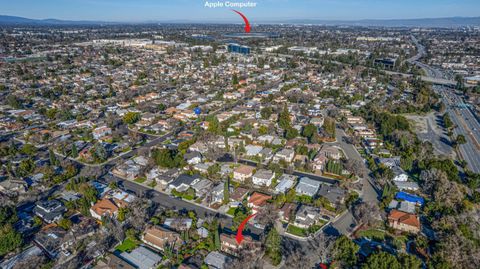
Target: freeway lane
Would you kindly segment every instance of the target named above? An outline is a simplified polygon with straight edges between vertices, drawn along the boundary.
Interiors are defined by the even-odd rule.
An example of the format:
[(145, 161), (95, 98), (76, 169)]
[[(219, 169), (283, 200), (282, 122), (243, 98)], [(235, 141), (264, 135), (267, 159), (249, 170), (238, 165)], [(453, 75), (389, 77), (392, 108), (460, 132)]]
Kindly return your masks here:
[(475, 128), (479, 128), (477, 119), (470, 112), (466, 112), (467, 108), (458, 108), (457, 104), (459, 102), (456, 95), (450, 91), (442, 87), (436, 87), (435, 89), (440, 93), (447, 107), (446, 112), (449, 114), (452, 121), (456, 127), (453, 131), (456, 136), (460, 134), (465, 136), (467, 143), (459, 146), (459, 151), (462, 157), (467, 163), (468, 169), (476, 173), (480, 173), (480, 152), (478, 148), (478, 140), (477, 140), (479, 129), (472, 131)]

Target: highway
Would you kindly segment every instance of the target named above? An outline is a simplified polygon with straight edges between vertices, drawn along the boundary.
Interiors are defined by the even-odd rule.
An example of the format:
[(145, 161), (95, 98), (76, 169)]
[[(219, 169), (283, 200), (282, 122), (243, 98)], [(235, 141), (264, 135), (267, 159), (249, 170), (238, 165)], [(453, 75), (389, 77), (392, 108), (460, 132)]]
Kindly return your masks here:
[(476, 173), (480, 173), (480, 143), (479, 145), (480, 137), (480, 125), (477, 119), (469, 108), (465, 106), (461, 98), (450, 90), (443, 87), (437, 87), (437, 92), (439, 92), (446, 106), (446, 110), (455, 126), (454, 130), (453, 130), (455, 137), (461, 134), (465, 136), (467, 143), (458, 147), (458, 150), (461, 156), (459, 156), (467, 162), (467, 167), (472, 171)]
[[(480, 123), (474, 112), (466, 105), (462, 97), (456, 94), (455, 91), (444, 86), (438, 85), (433, 85), (434, 91), (438, 93), (446, 107), (446, 112), (450, 117), (455, 126), (454, 130), (453, 130), (455, 137), (461, 134), (465, 136), (467, 143), (459, 146), (458, 149), (460, 156), (459, 157), (466, 161), (468, 169), (476, 173), (480, 173)], [(425, 47), (412, 35), (412, 40), (417, 47), (418, 51), (417, 55), (408, 60), (410, 61), (423, 69), (430, 78), (437, 79), (445, 79), (445, 76), (443, 72), (419, 61), (425, 54)]]

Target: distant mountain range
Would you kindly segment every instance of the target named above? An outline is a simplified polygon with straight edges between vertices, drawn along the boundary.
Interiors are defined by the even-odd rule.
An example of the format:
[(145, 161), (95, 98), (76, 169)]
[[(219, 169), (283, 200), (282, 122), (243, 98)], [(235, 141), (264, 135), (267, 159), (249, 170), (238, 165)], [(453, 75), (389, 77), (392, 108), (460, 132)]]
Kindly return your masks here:
[[(385, 19), (377, 20), (373, 19), (357, 20), (332, 20), (310, 19), (275, 19), (255, 21), (255, 23), (277, 24), (308, 24), (336, 26), (364, 26), (387, 27), (426, 27), (455, 28), (469, 26), (480, 26), (480, 17), (449, 17), (445, 18), (429, 18), (407, 19)], [(193, 20), (175, 20), (135, 22), (119, 22), (97, 21), (79, 21), (69, 20), (47, 19), (32, 19), (15, 16), (0, 15), (0, 25), (86, 25), (103, 25), (126, 24), (178, 23), (233, 23), (226, 21), (219, 21), (211, 20), (207, 21)]]
[(31, 19), (22, 17), (14, 16), (0, 15), (0, 24), (3, 25), (88, 25), (111, 24), (117, 24), (114, 22), (90, 21), (72, 21), (68, 20), (48, 19)]

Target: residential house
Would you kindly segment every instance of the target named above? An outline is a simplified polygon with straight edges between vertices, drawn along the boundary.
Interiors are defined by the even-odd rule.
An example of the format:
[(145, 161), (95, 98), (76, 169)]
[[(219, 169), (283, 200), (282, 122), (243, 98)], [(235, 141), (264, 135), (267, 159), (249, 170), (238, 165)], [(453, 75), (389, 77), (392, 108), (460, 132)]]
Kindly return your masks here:
[(221, 182), (211, 189), (210, 196), (209, 195), (210, 199), (209, 204), (211, 205), (224, 202), (223, 201), (224, 199), (225, 182)]
[(326, 164), (328, 160), (328, 159), (325, 155), (321, 154), (317, 154), (313, 161), (312, 162), (312, 168), (317, 172), (321, 173), (324, 171)]
[(134, 195), (120, 189), (115, 189), (107, 192), (104, 198), (108, 198), (112, 200), (118, 207), (125, 207), (135, 200), (135, 196)]
[(244, 182), (247, 179), (252, 177), (255, 170), (255, 167), (244, 165), (242, 165), (234, 169), (233, 179), (240, 182)]
[(336, 186), (324, 184), (322, 183), (319, 188), (318, 195), (319, 195), (326, 198), (331, 204), (331, 205), (335, 207), (340, 204), (344, 202), (346, 195), (346, 191)]
[(415, 191), (419, 190), (419, 186), (416, 182), (408, 181), (394, 181), (395, 186), (401, 191), (407, 190), (410, 191)]
[(248, 189), (240, 187), (237, 187), (230, 195), (230, 200), (233, 202), (240, 202), (244, 199), (248, 192)]
[(93, 217), (99, 220), (101, 220), (103, 216), (105, 216), (116, 217), (118, 213), (119, 207), (111, 200), (107, 198), (105, 198), (98, 201), (90, 208), (90, 212), (92, 216)]
[(252, 180), (253, 184), (260, 186), (270, 186), (275, 176), (275, 172), (274, 174), (272, 171), (264, 169), (260, 169), (253, 175)]
[(246, 153), (244, 154), (247, 156), (255, 156), (260, 155), (260, 154), (263, 149), (263, 147), (261, 146), (252, 145), (249, 145), (245, 146)]
[(325, 156), (325, 157), (330, 159), (339, 160), (341, 157), (341, 153), (338, 147), (328, 145), (324, 144), (320, 150), (319, 154)]
[(259, 212), (267, 203), (268, 200), (272, 199), (272, 196), (257, 192), (253, 192), (248, 199), (248, 205), (251, 209), (252, 207), (252, 212), (255, 213)]
[(291, 219), (294, 215), (298, 205), (295, 203), (285, 203), (279, 211), (278, 213), (279, 215), (280, 220), (286, 222), (290, 222)]
[(295, 183), (297, 177), (293, 175), (285, 174), (284, 174), (279, 178), (279, 182), (275, 187), (275, 192), (278, 193), (285, 193), (293, 187)]
[(187, 190), (193, 185), (199, 181), (200, 181), (200, 177), (199, 175), (195, 175), (181, 174), (174, 180), (169, 184), (168, 188), (171, 190), (175, 189), (175, 190), (179, 192), (183, 192)]
[(284, 160), (285, 162), (290, 163), (293, 161), (295, 154), (294, 150), (285, 148), (276, 153), (273, 159), (274, 162), (279, 162), (280, 160)]
[(295, 215), (294, 225), (301, 228), (308, 228), (315, 224), (320, 220), (320, 216), (321, 212), (320, 208), (310, 206), (302, 205), (298, 210)]
[(395, 209), (394, 209), (389, 213), (388, 217), (388, 221), (389, 225), (390, 226), (395, 229), (407, 232), (416, 233), (420, 232), (421, 225), (420, 224), (419, 218), (417, 215), (400, 211)]
[(184, 231), (190, 229), (190, 226), (191, 228), (193, 222), (192, 219), (188, 218), (166, 218), (163, 225), (166, 226), (166, 227), (176, 231)]
[(59, 201), (54, 199), (52, 200), (45, 200), (37, 202), (35, 208), (34, 206), (33, 212), (43, 220), (48, 223), (53, 223), (51, 222), (57, 221), (61, 219), (63, 215), (67, 210), (66, 207)]
[(300, 195), (306, 195), (310, 197), (314, 197), (317, 193), (320, 187), (321, 183), (318, 181), (316, 181), (307, 177), (303, 177), (301, 178), (300, 178), (299, 182), (296, 187), (296, 193)]
[(324, 118), (322, 117), (314, 117), (310, 119), (310, 123), (316, 126), (317, 127), (322, 127), (324, 123)]
[(113, 254), (108, 254), (104, 259), (100, 259), (97, 263), (93, 268), (94, 269), (135, 269), (137, 268), (117, 256)]
[(204, 178), (199, 181), (193, 184), (192, 183), (192, 187), (195, 191), (196, 196), (198, 197), (202, 197), (212, 190), (213, 182), (210, 180)]
[(220, 235), (221, 251), (234, 256), (238, 256), (240, 250), (249, 251), (253, 253), (259, 249), (259, 243), (255, 241), (249, 236), (244, 236), (244, 238), (241, 243), (242, 244), (238, 244), (236, 240), (235, 235), (231, 234), (223, 234), (223, 233)]
[(402, 168), (398, 166), (392, 166), (391, 169), (393, 173), (394, 176), (393, 181), (405, 182), (408, 181), (408, 176)]
[(111, 134), (112, 132), (111, 128), (110, 128), (106, 126), (101, 126), (92, 130), (92, 135), (94, 139), (99, 140), (104, 137)]
[(166, 249), (177, 250), (183, 245), (183, 241), (181, 238), (180, 234), (170, 230), (157, 226), (151, 226), (146, 228), (141, 237), (142, 242), (152, 247), (162, 251)]
[(35, 234), (34, 239), (33, 239), (37, 246), (41, 248), (49, 258), (53, 259), (57, 258), (58, 254), (60, 253), (63, 240), (67, 232), (64, 229), (57, 226), (53, 226), (55, 227), (50, 227), (42, 230)]
[(202, 160), (202, 154), (201, 156), (200, 152), (194, 151), (192, 152), (186, 153), (184, 156), (184, 160), (190, 165), (194, 165), (200, 163)]
[(123, 259), (127, 261), (138, 269), (156, 269), (160, 264), (162, 260), (162, 257), (156, 253), (147, 248), (143, 246), (140, 246), (129, 252), (122, 252), (118, 255)]
[(27, 190), (28, 184), (23, 180), (7, 179), (0, 182), (0, 192), (6, 195), (15, 195), (21, 193), (23, 193)]
[(232, 260), (233, 259), (217, 251), (212, 251), (205, 257), (204, 262), (208, 267), (210, 269), (227, 269), (228, 265)]

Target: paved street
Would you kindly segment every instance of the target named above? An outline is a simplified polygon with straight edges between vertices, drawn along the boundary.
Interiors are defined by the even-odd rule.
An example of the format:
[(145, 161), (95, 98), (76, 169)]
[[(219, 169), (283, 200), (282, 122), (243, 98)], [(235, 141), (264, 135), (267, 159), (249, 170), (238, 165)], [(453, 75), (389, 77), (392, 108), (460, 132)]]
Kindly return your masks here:
[[(167, 194), (153, 190), (145, 186), (129, 181), (121, 179), (109, 174), (102, 177), (100, 181), (107, 183), (112, 182), (117, 182), (124, 190), (134, 192), (137, 196), (144, 195), (149, 199), (166, 209), (191, 211), (195, 211), (199, 218), (214, 217), (220, 220), (225, 224), (228, 229), (232, 224), (232, 218), (229, 216), (208, 208), (188, 202), (176, 197), (173, 197)], [(258, 235), (262, 233), (262, 230), (250, 225), (246, 230), (246, 235), (250, 231), (254, 235)]]

